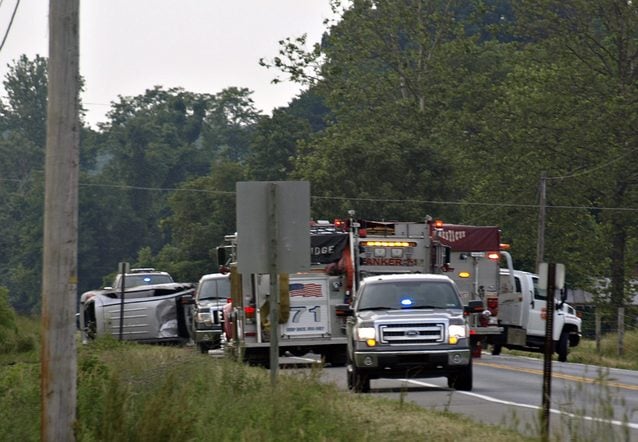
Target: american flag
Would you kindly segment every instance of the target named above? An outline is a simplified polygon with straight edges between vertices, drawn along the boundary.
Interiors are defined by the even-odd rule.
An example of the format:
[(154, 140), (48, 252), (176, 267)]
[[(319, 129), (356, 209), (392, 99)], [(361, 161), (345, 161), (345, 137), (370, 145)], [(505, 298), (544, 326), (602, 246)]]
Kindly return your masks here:
[(314, 283), (309, 283), (305, 284), (301, 283), (293, 283), (289, 285), (289, 295), (292, 297), (298, 296), (305, 297), (322, 297), (322, 288), (320, 284)]

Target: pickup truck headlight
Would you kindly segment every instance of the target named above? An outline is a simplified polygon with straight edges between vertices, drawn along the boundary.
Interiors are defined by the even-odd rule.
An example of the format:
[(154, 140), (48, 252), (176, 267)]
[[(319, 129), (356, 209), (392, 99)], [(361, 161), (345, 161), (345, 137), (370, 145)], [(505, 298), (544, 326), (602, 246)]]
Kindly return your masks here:
[(467, 338), (469, 333), (468, 328), (466, 324), (450, 324), (448, 328), (448, 334), (449, 338), (448, 340), (449, 344), (454, 344), (458, 343), (459, 339)]
[(213, 322), (213, 318), (211, 313), (209, 312), (198, 312), (196, 316), (196, 322), (207, 324), (212, 324)]
[(374, 327), (355, 327), (354, 331), (355, 335), (354, 338), (358, 341), (366, 342), (368, 346), (376, 346), (376, 331)]

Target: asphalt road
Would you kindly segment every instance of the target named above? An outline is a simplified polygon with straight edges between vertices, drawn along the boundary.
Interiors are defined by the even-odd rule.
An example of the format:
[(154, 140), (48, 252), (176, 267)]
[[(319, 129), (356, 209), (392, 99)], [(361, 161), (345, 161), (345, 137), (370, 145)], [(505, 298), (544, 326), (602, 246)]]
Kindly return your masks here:
[[(472, 392), (462, 392), (449, 389), (445, 378), (392, 380), (388, 379), (372, 380), (370, 394), (409, 401), (429, 409), (464, 414), (478, 421), (513, 428), (522, 433), (535, 436), (540, 434), (540, 417), (542, 413), (543, 360), (502, 355), (496, 356), (485, 354), (474, 360), (474, 388)], [(606, 441), (638, 441), (638, 371), (608, 369), (567, 362), (563, 363), (554, 361), (552, 367), (550, 423), (551, 440)], [(346, 389), (346, 376), (344, 367), (326, 367), (322, 374), (324, 381), (336, 384), (339, 388)], [(302, 358), (282, 358), (282, 370), (291, 363), (305, 363), (315, 358), (312, 354)]]

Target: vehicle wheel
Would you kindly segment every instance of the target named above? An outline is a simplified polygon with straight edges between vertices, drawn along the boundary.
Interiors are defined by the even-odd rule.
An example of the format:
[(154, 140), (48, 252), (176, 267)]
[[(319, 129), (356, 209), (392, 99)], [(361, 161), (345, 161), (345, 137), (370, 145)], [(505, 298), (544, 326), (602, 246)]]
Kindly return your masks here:
[(558, 355), (558, 360), (561, 362), (567, 362), (567, 356), (569, 352), (569, 334), (566, 330), (562, 330), (557, 347), (556, 352)]
[(353, 386), (352, 388), (355, 393), (370, 393), (370, 380), (368, 375), (361, 372), (362, 371), (353, 365), (352, 368), (352, 382)]
[(208, 352), (208, 345), (203, 343), (200, 343), (199, 346), (200, 352), (203, 354), (207, 354)]
[(356, 393), (366, 393), (370, 391), (370, 381), (369, 377), (361, 372), (354, 364), (351, 359), (349, 355), (347, 355), (347, 367), (346, 371), (347, 375), (347, 383), (348, 389)]
[(333, 350), (328, 352), (324, 355), (324, 359), (325, 363), (329, 363), (333, 367), (341, 367), (347, 364), (347, 359), (346, 355), (344, 351)]
[(492, 345), (492, 350), (491, 354), (497, 356), (501, 354), (502, 346), (501, 344), (496, 343)]
[(453, 388), (460, 391), (471, 391), (473, 387), (473, 372), (471, 360), (470, 359), (470, 364), (465, 368), (461, 371), (453, 375), (447, 376), (448, 382), (448, 387)]

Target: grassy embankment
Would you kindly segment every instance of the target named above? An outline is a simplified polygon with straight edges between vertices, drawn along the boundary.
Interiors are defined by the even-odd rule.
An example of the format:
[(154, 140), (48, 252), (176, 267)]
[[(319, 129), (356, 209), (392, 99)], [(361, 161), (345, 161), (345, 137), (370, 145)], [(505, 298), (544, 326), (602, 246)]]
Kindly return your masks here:
[[(503, 428), (478, 424), (462, 416), (427, 410), (405, 402), (352, 394), (319, 382), (320, 370), (280, 377), (277, 389), (271, 389), (269, 373), (262, 369), (242, 365), (226, 359), (212, 359), (188, 348), (138, 345), (101, 340), (78, 349), (78, 402), (77, 441), (146, 441), (253, 440), (268, 441), (291, 440), (405, 440), (461, 441), (488, 439), (492, 442), (530, 440)], [(5, 335), (0, 347), (0, 440), (35, 441), (39, 439), (39, 394), (38, 319), (17, 318), (18, 333)], [(596, 357), (593, 343), (586, 341), (569, 355), (571, 361), (636, 369), (635, 362), (613, 357), (615, 340), (611, 337), (603, 342), (604, 356)], [(637, 354), (638, 334), (629, 333), (625, 342), (626, 354)]]
[[(506, 429), (478, 424), (462, 416), (427, 410), (408, 403), (352, 394), (319, 382), (320, 370), (281, 376), (276, 389), (271, 388), (269, 371), (239, 364), (227, 359), (213, 359), (189, 348), (141, 345), (107, 340), (101, 340), (78, 348), (78, 392), (77, 441), (196, 441), (219, 440), (281, 441), (285, 440), (336, 441), (400, 440), (405, 441), (464, 441), (488, 439), (492, 442), (530, 440)], [(39, 437), (40, 406), (37, 319), (27, 320), (23, 318), (18, 321), (18, 333), (7, 337), (0, 346), (0, 441), (37, 441)]]

